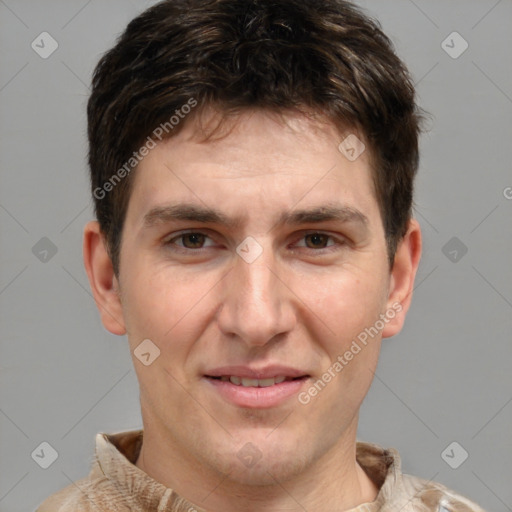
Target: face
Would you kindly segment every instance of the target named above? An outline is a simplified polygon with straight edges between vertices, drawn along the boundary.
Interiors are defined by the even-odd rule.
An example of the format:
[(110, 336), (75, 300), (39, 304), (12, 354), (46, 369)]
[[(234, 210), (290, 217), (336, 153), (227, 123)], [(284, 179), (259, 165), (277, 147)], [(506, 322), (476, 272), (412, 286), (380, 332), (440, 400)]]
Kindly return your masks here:
[[(243, 113), (225, 137), (202, 143), (194, 135), (197, 126), (191, 122), (177, 136), (158, 144), (138, 166), (123, 230), (119, 279), (121, 322), (126, 329), (140, 386), (140, 395), (145, 425), (159, 431), (176, 452), (201, 466), (227, 473), (240, 482), (262, 484), (271, 482), (269, 473), (283, 481), (316, 462), (339, 445), (355, 439), (359, 407), (370, 386), (379, 353), (381, 337), (395, 334), (401, 326), (398, 281), (390, 272), (382, 221), (372, 184), (368, 150), (352, 162), (337, 149), (344, 137), (330, 124), (320, 124), (296, 114), (285, 115), (286, 123), (263, 112)], [(143, 340), (146, 364), (133, 355)]]

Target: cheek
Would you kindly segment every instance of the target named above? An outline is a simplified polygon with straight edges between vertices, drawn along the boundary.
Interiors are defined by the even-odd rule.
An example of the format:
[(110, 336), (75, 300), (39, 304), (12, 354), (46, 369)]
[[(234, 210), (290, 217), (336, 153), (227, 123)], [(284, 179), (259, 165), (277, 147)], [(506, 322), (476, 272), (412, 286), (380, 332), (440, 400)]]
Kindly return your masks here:
[[(308, 291), (304, 296), (304, 302), (309, 302), (322, 323), (326, 324), (331, 332), (331, 336), (319, 336), (320, 329), (316, 335), (323, 357), (321, 382), (327, 382), (325, 391), (321, 391), (317, 406), (331, 410), (334, 418), (348, 421), (354, 411), (359, 407), (371, 384), (377, 363), (380, 350), (380, 332), (376, 334), (371, 328), (379, 318), (385, 301), (386, 280), (378, 281), (375, 274), (369, 277), (360, 269), (343, 272), (327, 279), (313, 280), (305, 287)], [(320, 381), (317, 387), (323, 390), (323, 385)], [(309, 390), (315, 395), (315, 389)]]
[[(140, 387), (141, 402), (148, 405), (151, 409), (164, 411), (169, 408), (169, 396), (173, 396), (173, 400), (177, 408), (185, 410), (190, 396), (184, 393), (182, 387), (186, 381), (188, 355), (200, 333), (201, 326), (200, 322), (204, 315), (204, 307), (207, 302), (207, 296), (201, 299), (209, 288), (207, 279), (203, 280), (201, 285), (183, 273), (170, 268), (154, 271), (155, 265), (147, 264), (146, 268), (134, 266), (132, 268), (139, 268), (139, 272), (134, 271), (130, 277), (125, 279), (123, 308), (128, 328), (128, 335), (133, 361)], [(146, 367), (137, 356), (137, 349), (142, 341), (148, 339), (157, 347), (158, 356)]]
[(126, 280), (125, 287), (126, 301), (122, 304), (133, 332), (144, 335), (149, 334), (161, 338), (170, 333), (181, 323), (186, 321), (188, 315), (194, 314), (194, 309), (201, 297), (203, 289), (191, 285), (191, 281), (185, 273), (166, 269), (158, 271), (146, 272), (147, 267), (151, 269), (151, 265), (147, 264), (146, 268), (135, 265), (131, 268), (138, 269)]
[(324, 323), (331, 331), (334, 348), (340, 351), (348, 341), (349, 342), (367, 327), (373, 325), (381, 312), (386, 299), (386, 287), (385, 280), (378, 281), (377, 275), (371, 275), (359, 269), (348, 270), (318, 277), (314, 279), (304, 275), (301, 281), (301, 298), (315, 313), (320, 321)]

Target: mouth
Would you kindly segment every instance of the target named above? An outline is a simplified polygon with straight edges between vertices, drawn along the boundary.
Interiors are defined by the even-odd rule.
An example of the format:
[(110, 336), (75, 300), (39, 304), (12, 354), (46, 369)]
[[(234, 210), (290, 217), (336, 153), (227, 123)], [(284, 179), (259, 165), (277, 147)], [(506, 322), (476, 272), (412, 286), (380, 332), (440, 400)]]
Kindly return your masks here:
[(233, 385), (247, 387), (258, 387), (263, 388), (272, 386), (286, 382), (301, 380), (310, 377), (306, 375), (297, 377), (278, 376), (262, 379), (240, 377), (240, 376), (227, 375), (217, 376), (210, 376), (206, 375), (205, 377), (211, 379), (218, 380), (222, 382), (229, 382)]
[(224, 401), (237, 407), (252, 409), (266, 409), (275, 408), (284, 404), (298, 394), (310, 379), (310, 375), (290, 376), (283, 375), (267, 376), (260, 378), (224, 374), (222, 375), (204, 375), (203, 379), (209, 386), (209, 390)]

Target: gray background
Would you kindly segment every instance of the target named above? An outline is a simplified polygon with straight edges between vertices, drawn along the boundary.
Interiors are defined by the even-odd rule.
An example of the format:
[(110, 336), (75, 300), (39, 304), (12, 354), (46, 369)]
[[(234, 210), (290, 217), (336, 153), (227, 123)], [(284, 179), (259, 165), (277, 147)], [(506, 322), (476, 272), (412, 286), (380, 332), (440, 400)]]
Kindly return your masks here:
[[(429, 133), (422, 138), (422, 164), (417, 182), (416, 215), (422, 226), (425, 246), (412, 307), (403, 333), (385, 342), (376, 378), (361, 412), (359, 439), (399, 448), (405, 472), (442, 482), (493, 511), (512, 510), (512, 379), (510, 369), (512, 350), (512, 199), (512, 142), (512, 1), (508, 0), (367, 0), (359, 2), (380, 20), (416, 79), (421, 105), (432, 114)], [(0, 0), (0, 220), (1, 240), (0, 299), (1, 330), (0, 384), (0, 510), (4, 512), (31, 511), (48, 495), (88, 473), (96, 433), (141, 427), (137, 386), (126, 339), (111, 335), (102, 328), (89, 288), (81, 257), (82, 228), (92, 216), (86, 164), (85, 107), (92, 68), (131, 18), (153, 2), (118, 0), (45, 0)], [(44, 440), (58, 451), (58, 459), (45, 471), (30, 456)], [(30, 47), (42, 31), (48, 31), (60, 46), (45, 60)], [(470, 44), (468, 50), (454, 60), (440, 45), (455, 30)], [(464, 448), (470, 457), (455, 470), (440, 455), (453, 440), (460, 444), (449, 452), (451, 465), (461, 462)], [(58, 252), (43, 254), (47, 240), (34, 247), (43, 236), (51, 240)], [(461, 40), (447, 39), (453, 53), (461, 48)]]

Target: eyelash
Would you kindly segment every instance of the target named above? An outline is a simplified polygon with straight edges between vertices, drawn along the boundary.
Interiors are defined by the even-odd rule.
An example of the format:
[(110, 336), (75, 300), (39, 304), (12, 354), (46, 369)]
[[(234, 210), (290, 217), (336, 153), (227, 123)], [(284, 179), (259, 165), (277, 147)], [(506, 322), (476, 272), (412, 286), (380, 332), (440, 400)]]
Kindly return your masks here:
[[(211, 240), (213, 239), (206, 233), (199, 231), (195, 231), (191, 230), (191, 231), (182, 232), (169, 239), (164, 240), (163, 244), (166, 248), (169, 247), (174, 251), (185, 254), (197, 253), (201, 253), (208, 249), (208, 247), (203, 247), (196, 249), (185, 248), (174, 245), (173, 241), (181, 239), (187, 235), (196, 234), (203, 235)], [(341, 246), (346, 245), (346, 241), (343, 240), (321, 231), (309, 231), (303, 233), (300, 240), (312, 235), (319, 235), (326, 236), (331, 240), (336, 241), (333, 245), (317, 249), (305, 247), (300, 248), (308, 250), (320, 255), (329, 253), (340, 249)]]

